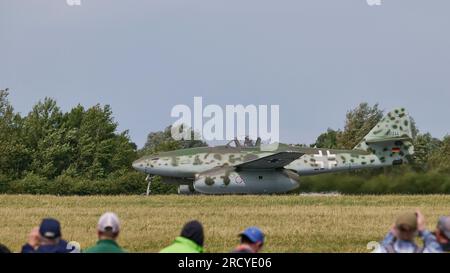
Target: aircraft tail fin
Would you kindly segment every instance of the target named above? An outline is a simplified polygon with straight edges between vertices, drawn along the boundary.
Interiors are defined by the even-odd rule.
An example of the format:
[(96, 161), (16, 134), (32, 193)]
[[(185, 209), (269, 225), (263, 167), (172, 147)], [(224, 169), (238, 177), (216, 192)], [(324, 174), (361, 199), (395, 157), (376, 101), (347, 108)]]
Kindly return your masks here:
[(393, 163), (405, 161), (406, 157), (414, 153), (414, 148), (412, 142), (413, 137), (411, 120), (405, 108), (397, 108), (387, 114), (363, 139), (354, 149), (357, 150), (362, 150), (371, 152), (375, 154), (379, 157), (381, 162)]

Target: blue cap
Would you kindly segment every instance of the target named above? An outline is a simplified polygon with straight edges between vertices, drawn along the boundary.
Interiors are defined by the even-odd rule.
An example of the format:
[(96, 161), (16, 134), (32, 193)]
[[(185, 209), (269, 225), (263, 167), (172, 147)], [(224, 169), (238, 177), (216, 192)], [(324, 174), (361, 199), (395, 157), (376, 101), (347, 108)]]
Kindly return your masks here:
[(55, 219), (51, 218), (47, 218), (42, 220), (39, 230), (40, 235), (44, 237), (49, 239), (53, 239), (61, 237), (61, 232), (60, 223)]
[(238, 235), (242, 236), (246, 236), (251, 242), (256, 243), (261, 242), (259, 243), (264, 243), (264, 237), (265, 237), (262, 231), (257, 227), (249, 227), (241, 233)]

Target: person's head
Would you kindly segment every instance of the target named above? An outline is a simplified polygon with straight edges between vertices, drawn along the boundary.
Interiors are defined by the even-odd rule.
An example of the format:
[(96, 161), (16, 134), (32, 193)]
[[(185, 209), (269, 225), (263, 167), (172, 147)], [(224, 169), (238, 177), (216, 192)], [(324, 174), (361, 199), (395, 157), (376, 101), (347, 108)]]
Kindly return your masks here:
[(196, 219), (185, 224), (181, 232), (180, 236), (191, 240), (194, 242), (198, 245), (203, 247), (204, 241), (204, 233), (202, 224), (198, 221)]
[(120, 224), (119, 219), (115, 213), (109, 212), (105, 212), (99, 219), (97, 227), (97, 232), (99, 239), (104, 240), (116, 240), (119, 234), (120, 230)]
[(264, 239), (265, 237), (262, 231), (257, 227), (249, 227), (239, 234), (240, 238), (240, 243), (249, 246), (255, 253), (259, 252), (262, 248), (264, 244)]
[(40, 242), (41, 245), (57, 245), (62, 235), (61, 233), (61, 229), (60, 224), (56, 219), (50, 218), (46, 218), (42, 220), (42, 221), (39, 228)]
[(398, 217), (395, 223), (396, 234), (398, 239), (405, 241), (413, 241), (416, 236), (418, 231), (417, 230), (418, 226), (417, 221), (417, 215), (414, 213), (404, 213)]
[(450, 217), (448, 217), (442, 216), (444, 217), (440, 217), (437, 226), (435, 233), (438, 241), (441, 245), (444, 245), (450, 248)]

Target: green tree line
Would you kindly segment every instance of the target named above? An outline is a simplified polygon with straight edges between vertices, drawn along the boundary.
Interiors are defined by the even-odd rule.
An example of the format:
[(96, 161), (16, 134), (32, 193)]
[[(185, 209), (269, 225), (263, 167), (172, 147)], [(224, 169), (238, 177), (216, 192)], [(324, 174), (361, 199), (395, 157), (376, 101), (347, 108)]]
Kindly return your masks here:
[[(175, 141), (170, 136), (170, 126), (159, 132), (153, 132), (148, 135), (148, 139), (143, 149), (138, 150), (136, 145), (130, 140), (128, 131), (117, 132), (118, 124), (114, 121), (112, 109), (109, 105), (102, 106), (98, 104), (88, 108), (78, 105), (67, 112), (63, 112), (58, 106), (56, 101), (50, 98), (46, 98), (34, 105), (28, 114), (23, 116), (15, 111), (8, 98), (9, 94), (8, 90), (0, 90), (0, 193), (20, 193), (70, 195), (109, 194), (140, 194), (146, 191), (145, 175), (132, 169), (132, 162), (143, 155), (158, 152), (207, 145), (203, 142), (195, 140), (185, 141)], [(152, 185), (152, 191), (156, 193), (176, 193), (176, 187), (160, 183), (158, 178)]]
[(4, 89), (0, 94), (0, 150), (1, 154), (0, 171), (3, 179), (20, 179), (32, 174), (48, 179), (53, 179), (62, 175), (92, 179), (98, 179), (105, 178), (112, 174), (131, 170), (131, 162), (137, 157), (136, 145), (130, 141), (127, 131), (116, 133), (118, 124), (113, 120), (111, 107), (96, 105), (87, 109), (79, 105), (64, 114), (58, 106), (55, 100), (48, 98), (38, 102), (25, 117), (15, 112), (8, 99), (8, 92)]
[[(8, 98), (8, 90), (0, 90), (0, 193), (20, 193), (70, 195), (107, 194), (140, 194), (146, 191), (145, 175), (132, 170), (132, 162), (142, 155), (191, 147), (206, 146), (204, 142), (195, 140), (185, 141), (176, 141), (171, 138), (170, 126), (161, 131), (150, 133), (143, 148), (139, 150), (129, 137), (128, 131), (118, 132), (118, 125), (114, 119), (112, 110), (109, 105), (102, 106), (98, 104), (88, 108), (78, 105), (66, 112), (61, 111), (54, 99), (47, 98), (35, 104), (29, 113), (23, 116), (15, 111)], [(411, 164), (401, 167), (359, 171), (348, 173), (317, 176), (304, 178), (300, 191), (313, 192), (322, 192), (337, 191), (345, 193), (434, 193), (441, 192), (450, 193), (450, 136), (439, 139), (433, 137), (428, 133), (420, 133), (413, 121), (414, 141), (416, 153), (411, 159)], [(327, 148), (352, 149), (379, 121), (384, 114), (377, 104), (371, 106), (367, 103), (363, 103), (347, 113), (345, 126), (342, 130), (329, 129), (318, 137), (312, 146)], [(163, 184), (157, 179), (152, 185), (152, 193), (176, 193), (176, 187)]]

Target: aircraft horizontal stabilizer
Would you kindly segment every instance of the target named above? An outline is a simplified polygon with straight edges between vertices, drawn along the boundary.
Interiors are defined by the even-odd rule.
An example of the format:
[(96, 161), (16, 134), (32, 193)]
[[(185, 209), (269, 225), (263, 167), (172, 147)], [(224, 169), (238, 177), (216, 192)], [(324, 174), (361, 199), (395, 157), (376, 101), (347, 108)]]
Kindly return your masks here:
[(368, 144), (382, 143), (398, 141), (412, 141), (412, 138), (407, 136), (405, 137), (398, 137), (386, 138), (382, 138), (376, 139), (376, 138), (368, 140), (365, 142)]

